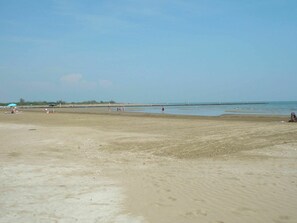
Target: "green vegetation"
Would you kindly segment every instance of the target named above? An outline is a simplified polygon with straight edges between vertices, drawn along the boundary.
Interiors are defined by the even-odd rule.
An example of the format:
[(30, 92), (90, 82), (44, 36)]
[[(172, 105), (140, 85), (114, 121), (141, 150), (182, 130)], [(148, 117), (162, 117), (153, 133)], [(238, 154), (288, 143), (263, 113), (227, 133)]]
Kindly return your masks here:
[(116, 102), (112, 100), (110, 101), (102, 101), (98, 102), (95, 100), (90, 100), (92, 101), (87, 101), (77, 102), (73, 102), (70, 104), (112, 104), (116, 103)]
[(68, 102), (61, 100), (55, 101), (57, 102), (49, 101), (25, 101), (25, 99), (21, 98), (20, 98), (19, 102), (18, 102), (0, 103), (0, 106), (5, 106), (10, 103), (15, 103), (19, 106), (35, 106), (52, 105), (58, 105), (63, 104), (61, 105), (74, 104), (79, 104), (77, 105), (86, 104), (93, 104), (91, 105), (98, 104), (112, 104), (116, 103), (116, 102), (112, 100), (110, 101), (102, 101), (98, 102), (95, 100), (86, 101), (78, 102)]

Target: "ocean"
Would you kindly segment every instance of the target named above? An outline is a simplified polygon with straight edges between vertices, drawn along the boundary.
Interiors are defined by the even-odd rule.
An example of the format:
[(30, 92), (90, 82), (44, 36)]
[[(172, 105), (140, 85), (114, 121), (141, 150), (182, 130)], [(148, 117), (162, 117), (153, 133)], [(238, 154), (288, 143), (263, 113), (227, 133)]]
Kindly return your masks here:
[[(297, 113), (297, 101), (290, 101), (288, 102), (260, 102), (252, 103), (254, 102), (240, 103), (203, 103), (181, 104), (161, 104), (148, 106), (126, 107), (124, 111), (131, 112), (139, 112), (146, 113), (161, 114), (163, 113), (168, 114), (181, 115), (214, 116), (218, 116), (231, 114), (248, 115), (267, 115), (265, 116), (273, 115), (290, 116), (291, 112)], [(162, 112), (162, 107), (164, 107), (164, 112)]]

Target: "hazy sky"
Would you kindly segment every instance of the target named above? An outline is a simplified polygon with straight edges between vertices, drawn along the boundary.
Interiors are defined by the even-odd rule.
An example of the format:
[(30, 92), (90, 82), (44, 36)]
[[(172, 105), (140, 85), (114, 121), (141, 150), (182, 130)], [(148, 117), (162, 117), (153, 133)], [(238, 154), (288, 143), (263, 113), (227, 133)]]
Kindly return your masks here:
[(28, 101), (35, 100), (46, 100), (51, 101), (114, 100), (118, 102), (204, 102), (297, 100), (297, 0), (68, 0), (0, 0), (0, 102), (19, 101), (20, 97)]

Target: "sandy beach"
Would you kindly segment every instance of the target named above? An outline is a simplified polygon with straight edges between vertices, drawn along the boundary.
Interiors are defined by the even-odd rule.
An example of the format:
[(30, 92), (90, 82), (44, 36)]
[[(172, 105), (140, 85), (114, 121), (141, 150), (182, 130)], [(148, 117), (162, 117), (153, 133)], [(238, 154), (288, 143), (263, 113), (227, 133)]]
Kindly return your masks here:
[(5, 114), (3, 109), (0, 114), (0, 134), (1, 138), (0, 151), (0, 222), (86, 222), (169, 223), (212, 222), (216, 223), (261, 222), (297, 222), (297, 123), (287, 123), (288, 117), (227, 116), (223, 117), (194, 117), (98, 112), (82, 110), (58, 109), (53, 115), (38, 111), (23, 110), (16, 114)]

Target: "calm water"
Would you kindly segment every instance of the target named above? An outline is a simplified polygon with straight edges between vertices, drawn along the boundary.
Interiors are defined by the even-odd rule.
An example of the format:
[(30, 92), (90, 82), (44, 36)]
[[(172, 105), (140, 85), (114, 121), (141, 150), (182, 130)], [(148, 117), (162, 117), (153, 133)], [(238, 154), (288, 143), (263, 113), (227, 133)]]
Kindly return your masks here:
[[(165, 111), (163, 112), (166, 114), (189, 115), (208, 116), (218, 116), (226, 114), (244, 114), (267, 115), (285, 115), (290, 116), (290, 113), (293, 112), (297, 113), (297, 102), (267, 102), (262, 104), (255, 104), (251, 103), (247, 104), (232, 104), (210, 105), (205, 104), (193, 105), (182, 105), (174, 106), (165, 104), (164, 107)], [(126, 110), (128, 112), (136, 112), (153, 113), (162, 114), (162, 106), (151, 106), (147, 107), (127, 107)]]

